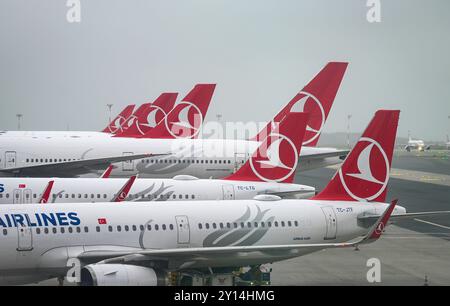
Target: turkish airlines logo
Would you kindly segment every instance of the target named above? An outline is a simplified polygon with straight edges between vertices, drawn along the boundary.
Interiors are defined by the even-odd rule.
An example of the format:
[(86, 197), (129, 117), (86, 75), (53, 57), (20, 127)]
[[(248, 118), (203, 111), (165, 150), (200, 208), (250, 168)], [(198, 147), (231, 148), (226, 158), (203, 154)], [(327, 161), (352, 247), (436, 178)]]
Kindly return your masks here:
[(351, 197), (358, 201), (370, 201), (377, 198), (386, 189), (389, 179), (390, 164), (387, 156), (381, 145), (376, 141), (367, 137), (362, 137), (356, 145), (352, 152), (359, 152), (357, 158), (356, 163), (349, 162), (346, 167), (341, 167), (338, 173), (344, 188)]
[(322, 130), (325, 124), (326, 117), (324, 109), (321, 102), (317, 98), (311, 94), (303, 91), (298, 94), (303, 95), (299, 100), (292, 105), (290, 112), (306, 112), (310, 114), (306, 128), (304, 139), (302, 145), (306, 145), (312, 142), (319, 137)]
[(176, 138), (192, 138), (196, 136), (200, 131), (203, 121), (203, 116), (199, 108), (194, 104), (190, 102), (182, 101), (177, 106), (174, 111), (177, 112), (175, 121), (168, 122), (168, 118), (172, 116), (166, 116), (165, 123), (166, 127), (170, 134)]
[(143, 135), (144, 135), (149, 128), (153, 128), (157, 126), (167, 115), (165, 111), (160, 107), (158, 106), (152, 105), (146, 119), (146, 123), (139, 122), (139, 119), (137, 122), (137, 127), (139, 132)]
[(135, 115), (133, 115), (128, 119), (127, 126), (129, 128), (133, 125), (137, 118)]
[(122, 131), (122, 125), (126, 122), (126, 118), (125, 118), (122, 116), (118, 116), (109, 127), (109, 129), (111, 133), (115, 133), (119, 131), (119, 130)]
[(375, 231), (376, 234), (381, 235), (383, 231), (385, 226), (384, 227), (384, 223), (380, 222)]
[(264, 181), (275, 182), (279, 182), (283, 181), (289, 177), (295, 172), (298, 162), (298, 153), (295, 145), (292, 140), (283, 135), (276, 133), (271, 133), (266, 139), (265, 144), (258, 149), (255, 157), (250, 158), (250, 166), (257, 177)]

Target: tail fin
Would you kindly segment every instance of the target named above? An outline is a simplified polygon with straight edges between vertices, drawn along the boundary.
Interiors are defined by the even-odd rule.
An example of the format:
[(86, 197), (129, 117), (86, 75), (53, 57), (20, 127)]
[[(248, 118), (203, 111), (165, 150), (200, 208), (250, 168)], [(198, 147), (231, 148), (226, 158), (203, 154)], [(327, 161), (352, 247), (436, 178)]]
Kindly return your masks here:
[(122, 131), (122, 127), (127, 119), (131, 116), (136, 105), (132, 104), (125, 107), (119, 115), (115, 118), (109, 124), (102, 132), (114, 134)]
[[(304, 139), (303, 145), (316, 146), (325, 123), (346, 70), (348, 63), (342, 62), (330, 62), (274, 117), (273, 122), (281, 122), (288, 113), (297, 112), (308, 112), (310, 114)], [(271, 121), (262, 131), (251, 140), (263, 140), (270, 131)]]
[(173, 108), (178, 94), (176, 93), (163, 93), (152, 103), (147, 103), (142, 105), (142, 109), (140, 108), (135, 112), (133, 121), (129, 123), (129, 127), (123, 132), (119, 134), (116, 134), (116, 137), (140, 137), (144, 135), (151, 130), (161, 122), (162, 122), (167, 115)]
[(215, 89), (216, 84), (197, 84), (180, 103), (178, 103), (160, 123), (154, 128), (148, 131), (142, 138), (196, 138), (199, 133), (208, 109), (213, 94)]
[(322, 192), (312, 199), (325, 200), (367, 201), (373, 201), (384, 202), (386, 197), (389, 176), (400, 111), (396, 110), (378, 110), (373, 118), (357, 143), (347, 157), (341, 167)]
[(308, 117), (308, 113), (289, 113), (283, 121), (273, 127), (270, 133), (253, 154), (251, 158), (235, 173), (224, 179), (231, 180), (260, 181), (292, 183), (294, 178), (303, 139), (305, 134)]
[(141, 105), (140, 105), (136, 111), (126, 119), (122, 126), (122, 131), (117, 132), (114, 136), (118, 136), (121, 135), (127, 131), (128, 131), (129, 128), (133, 126), (133, 125), (136, 121), (137, 117), (147, 108), (152, 104), (150, 103), (145, 103)]

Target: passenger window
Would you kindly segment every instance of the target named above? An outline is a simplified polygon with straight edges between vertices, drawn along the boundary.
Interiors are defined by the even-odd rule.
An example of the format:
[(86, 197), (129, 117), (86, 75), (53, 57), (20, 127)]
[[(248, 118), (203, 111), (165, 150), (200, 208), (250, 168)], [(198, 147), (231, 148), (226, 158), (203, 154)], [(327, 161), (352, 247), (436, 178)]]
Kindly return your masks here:
[(61, 226), (60, 231), (62, 234), (65, 233), (65, 228), (62, 227)]
[(291, 221), (286, 222), (288, 223), (288, 227), (291, 227), (292, 226)]
[(189, 199), (189, 195), (186, 194), (185, 197), (185, 199)]
[(69, 227), (68, 230), (69, 233), (72, 233), (73, 231), (72, 227)]
[(214, 229), (216, 229), (216, 223), (212, 223), (213, 230)]
[(265, 223), (263, 222), (261, 222), (261, 227), (265, 227)]
[(247, 225), (248, 228), (251, 228), (251, 222), (248, 222)]
[(219, 225), (222, 230), (224, 226), (222, 222), (221, 221)]
[(113, 230), (113, 227), (112, 226), (108, 226), (109, 233), (110, 232), (114, 231)]
[(233, 223), (235, 229), (236, 228), (238, 227), (237, 223)]
[(147, 230), (150, 231), (151, 231), (152, 228), (150, 224), (148, 225), (147, 226)]
[[(53, 235), (54, 234), (58, 233), (57, 232), (57, 229), (56, 228), (52, 228)], [(43, 230), (46, 231), (44, 232), (48, 233), (48, 229), (47, 228)]]
[(7, 229), (3, 229), (3, 234), (5, 237), (8, 233)]
[(72, 194), (72, 198), (75, 198), (75, 194)]
[(209, 223), (206, 223), (205, 225), (206, 229), (209, 229)]
[(159, 225), (157, 224), (156, 223), (154, 227), (156, 232), (157, 231), (159, 230)]
[(40, 228), (36, 228), (36, 234), (40, 234), (41, 233), (41, 229)]
[(166, 225), (164, 223), (162, 226), (162, 230), (166, 231), (164, 230), (166, 230)]
[(136, 231), (137, 229), (136, 225), (133, 225), (132, 228), (133, 231)]
[(231, 228), (231, 224), (229, 223), (227, 223), (227, 228), (230, 229)]
[(298, 221), (294, 221), (294, 224), (297, 228), (299, 224)]
[(128, 232), (129, 230), (129, 226), (127, 225), (126, 224), (124, 228), (126, 229), (124, 230)]
[(281, 221), (281, 226), (284, 227), (285, 227), (285, 222), (283, 221)]
[(273, 223), (269, 222), (267, 223), (269, 228), (273, 225), (271, 224)]
[(245, 226), (244, 222), (242, 222), (240, 223), (241, 227), (242, 228), (246, 227)]
[(144, 225), (140, 225), (140, 230), (143, 231), (144, 231), (145, 228)]
[(191, 195), (191, 199), (195, 199), (195, 195)]
[(96, 226), (96, 231), (99, 232), (100, 232), (100, 226)]
[(173, 230), (174, 228), (173, 224), (170, 224), (169, 226), (170, 230)]
[(278, 221), (275, 221), (274, 224), (275, 227), (278, 227)]
[[(49, 233), (49, 229), (48, 228), (44, 228), (44, 233), (47, 234)], [(55, 230), (57, 229), (55, 228), (54, 228)]]
[(179, 198), (180, 199), (182, 199), (182, 195), (180, 193)]
[(117, 227), (117, 231), (120, 232), (121, 232), (121, 227), (119, 224)]
[(77, 233), (81, 233), (81, 228), (80, 227), (76, 227), (76, 231)]

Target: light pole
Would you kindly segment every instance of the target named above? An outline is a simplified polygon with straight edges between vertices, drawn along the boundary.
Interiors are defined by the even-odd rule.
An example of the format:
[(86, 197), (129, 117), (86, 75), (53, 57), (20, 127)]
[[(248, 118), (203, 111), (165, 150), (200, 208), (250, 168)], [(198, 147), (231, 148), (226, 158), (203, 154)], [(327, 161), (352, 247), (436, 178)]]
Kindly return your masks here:
[(350, 147), (350, 120), (352, 116), (353, 115), (349, 114), (347, 116), (347, 145), (349, 149)]
[(106, 106), (108, 107), (109, 115), (109, 125), (111, 122), (111, 111), (113, 104), (107, 104)]
[(23, 114), (19, 114), (21, 113), (17, 114), (16, 115), (18, 122), (18, 130), (21, 130), (21, 120), (23, 116)]

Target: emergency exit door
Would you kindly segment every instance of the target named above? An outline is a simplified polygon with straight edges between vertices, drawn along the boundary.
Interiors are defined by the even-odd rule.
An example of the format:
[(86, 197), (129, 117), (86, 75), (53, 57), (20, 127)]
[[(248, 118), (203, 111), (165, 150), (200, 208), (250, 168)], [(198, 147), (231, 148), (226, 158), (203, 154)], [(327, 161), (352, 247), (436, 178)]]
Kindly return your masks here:
[(176, 220), (178, 239), (178, 244), (189, 244), (190, 242), (190, 230), (188, 218), (187, 216), (175, 216)]

